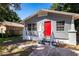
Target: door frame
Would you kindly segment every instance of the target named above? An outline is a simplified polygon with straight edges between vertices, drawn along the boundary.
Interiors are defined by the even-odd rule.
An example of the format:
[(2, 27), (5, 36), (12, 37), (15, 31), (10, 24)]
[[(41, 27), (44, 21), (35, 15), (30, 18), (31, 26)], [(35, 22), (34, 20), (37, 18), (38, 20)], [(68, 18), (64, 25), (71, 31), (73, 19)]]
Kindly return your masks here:
[(43, 31), (44, 37), (46, 37), (45, 33), (45, 24), (46, 22), (50, 22), (50, 31), (49, 29), (50, 33), (50, 36), (46, 36), (49, 37), (51, 37), (52, 33), (52, 24), (51, 20), (48, 20), (44, 21), (44, 33)]

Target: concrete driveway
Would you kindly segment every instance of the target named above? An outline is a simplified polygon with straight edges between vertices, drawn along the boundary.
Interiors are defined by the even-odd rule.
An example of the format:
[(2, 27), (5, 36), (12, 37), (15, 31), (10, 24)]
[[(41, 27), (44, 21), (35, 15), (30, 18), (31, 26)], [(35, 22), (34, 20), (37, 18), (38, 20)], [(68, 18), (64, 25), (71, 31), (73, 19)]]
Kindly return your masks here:
[(29, 55), (32, 56), (77, 56), (78, 54), (69, 49), (63, 48), (53, 48), (47, 45), (43, 47), (46, 47), (43, 49), (38, 49), (40, 50), (34, 49), (34, 51)]

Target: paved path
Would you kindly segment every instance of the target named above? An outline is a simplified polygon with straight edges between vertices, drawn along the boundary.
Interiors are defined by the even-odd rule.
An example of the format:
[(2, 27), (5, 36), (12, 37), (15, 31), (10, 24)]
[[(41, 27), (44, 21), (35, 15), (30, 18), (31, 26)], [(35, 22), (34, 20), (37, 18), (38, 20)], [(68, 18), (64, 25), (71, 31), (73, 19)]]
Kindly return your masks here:
[(52, 48), (49, 46), (45, 46), (45, 49), (40, 50), (36, 50), (36, 49), (29, 55), (32, 56), (77, 56), (77, 53), (74, 52), (69, 49), (63, 48)]

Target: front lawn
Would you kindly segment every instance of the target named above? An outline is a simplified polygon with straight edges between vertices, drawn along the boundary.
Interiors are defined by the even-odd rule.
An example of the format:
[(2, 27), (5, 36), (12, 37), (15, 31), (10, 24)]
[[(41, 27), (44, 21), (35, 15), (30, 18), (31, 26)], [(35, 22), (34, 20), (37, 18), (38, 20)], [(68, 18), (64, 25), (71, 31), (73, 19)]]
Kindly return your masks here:
[(19, 36), (16, 36), (14, 37), (3, 38), (0, 38), (0, 43), (11, 42), (15, 42), (21, 40), (21, 37)]
[(24, 40), (20, 40), (16, 42), (16, 39), (13, 44), (13, 42), (8, 42), (4, 44), (0, 45), (0, 56), (3, 55), (7, 56), (11, 56), (15, 55), (16, 56), (17, 55), (18, 56), (22, 55), (20, 56), (25, 55), (23, 56), (28, 55), (33, 51), (32, 49), (32, 45), (36, 45), (38, 43), (35, 41), (30, 41)]

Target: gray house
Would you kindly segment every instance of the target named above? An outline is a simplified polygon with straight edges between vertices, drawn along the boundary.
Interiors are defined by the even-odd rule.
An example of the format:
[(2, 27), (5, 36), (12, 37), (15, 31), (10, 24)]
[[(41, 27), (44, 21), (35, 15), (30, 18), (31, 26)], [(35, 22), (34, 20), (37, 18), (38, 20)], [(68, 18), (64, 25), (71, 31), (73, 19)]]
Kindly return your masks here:
[(27, 39), (32, 40), (30, 39), (35, 40), (43, 40), (45, 38), (47, 40), (54, 40), (63, 42), (69, 44), (76, 45), (77, 44), (76, 37), (76, 33), (77, 31), (75, 29), (74, 20), (75, 20), (79, 19), (79, 14), (65, 12), (50, 10), (41, 10), (39, 11), (33, 15), (29, 17), (25, 20), (25, 27), (23, 31), (23, 39), (25, 39), (29, 40)]

